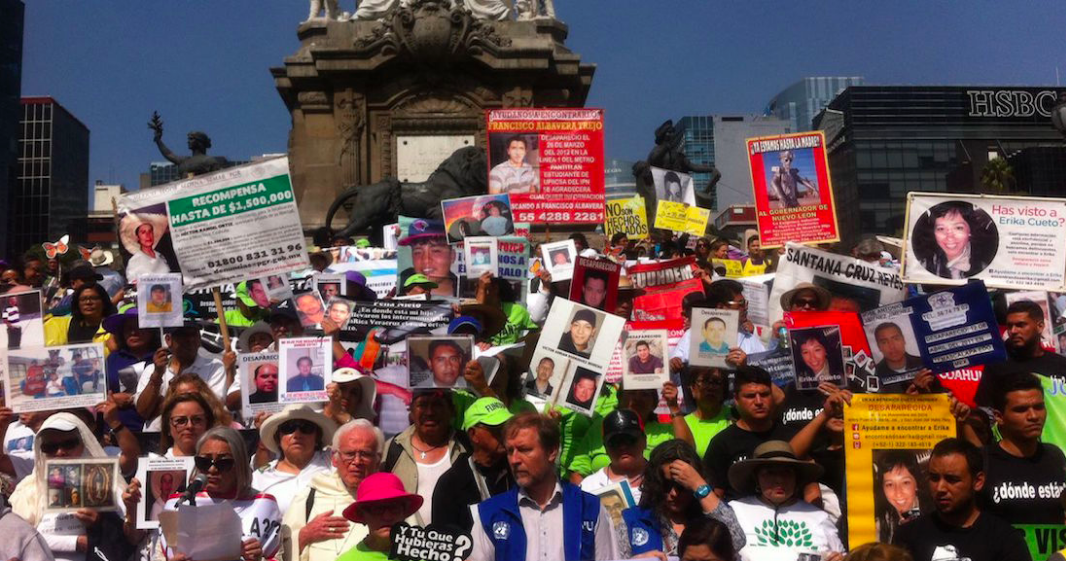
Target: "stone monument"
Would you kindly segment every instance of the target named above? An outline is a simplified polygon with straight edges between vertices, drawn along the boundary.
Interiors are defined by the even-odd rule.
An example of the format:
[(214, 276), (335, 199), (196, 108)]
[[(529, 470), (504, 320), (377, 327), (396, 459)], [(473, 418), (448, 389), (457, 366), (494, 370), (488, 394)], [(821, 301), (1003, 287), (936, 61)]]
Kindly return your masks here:
[(656, 201), (655, 189), (651, 167), (655, 167), (686, 174), (699, 173), (711, 173), (710, 181), (704, 186), (694, 185), (697, 206), (704, 208), (711, 208), (717, 183), (721, 180), (721, 173), (712, 165), (705, 165), (692, 162), (678, 146), (679, 141), (672, 120), (667, 120), (655, 130), (655, 145), (646, 159), (635, 163), (633, 168), (638, 194), (644, 197), (647, 215), (650, 220), (654, 213)]
[(207, 156), (207, 151), (211, 146), (211, 139), (205, 132), (195, 131), (188, 133), (188, 147), (192, 153), (190, 156), (178, 156), (169, 149), (162, 140), (163, 132), (163, 123), (158, 113), (154, 111), (148, 126), (153, 132), (153, 140), (163, 157), (177, 166), (180, 177), (214, 172), (232, 165), (225, 157)]
[(352, 187), (377, 183), (388, 177), (414, 182), (425, 181), (439, 164), (465, 145), (485, 148), (486, 109), (524, 107), (583, 107), (596, 69), (564, 46), (569, 28), (555, 18), (551, 0), (516, 1), (514, 10), (497, 0), (363, 0), (349, 21), (315, 17), (297, 27), (301, 48), (272, 71), (277, 89), (293, 119), (288, 148), (292, 177), (305, 230), (313, 231), (321, 227), (332, 200)]

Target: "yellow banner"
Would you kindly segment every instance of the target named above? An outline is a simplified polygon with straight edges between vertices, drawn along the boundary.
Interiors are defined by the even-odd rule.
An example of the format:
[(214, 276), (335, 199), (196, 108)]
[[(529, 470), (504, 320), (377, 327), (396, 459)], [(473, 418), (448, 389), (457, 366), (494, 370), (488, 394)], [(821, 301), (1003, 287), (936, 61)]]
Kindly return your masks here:
[(677, 202), (659, 200), (657, 206), (654, 227), (699, 236), (704, 235), (710, 216), (710, 210)]
[[(914, 515), (921, 509), (932, 508), (920, 499), (929, 492), (924, 474), (930, 451), (938, 441), (955, 436), (955, 421), (951, 414), (948, 394), (931, 394), (912, 396), (904, 394), (858, 394), (853, 397), (851, 406), (845, 408), (844, 421), (849, 540), (853, 545), (879, 541), (887, 542), (889, 534), (899, 527), (899, 520)], [(888, 501), (883, 490), (886, 482), (891, 486), (897, 478), (913, 478), (917, 492), (911, 498), (896, 492), (892, 496), (900, 502), (898, 507)]]
[(625, 233), (629, 239), (647, 239), (649, 231), (643, 197), (637, 196), (626, 199), (616, 199), (606, 201), (604, 224), (606, 236), (608, 240), (616, 233)]
[(716, 268), (720, 266), (725, 268), (726, 278), (739, 278), (744, 276), (743, 271), (744, 267), (742, 262), (738, 260), (728, 259), (712, 259), (712, 266)]

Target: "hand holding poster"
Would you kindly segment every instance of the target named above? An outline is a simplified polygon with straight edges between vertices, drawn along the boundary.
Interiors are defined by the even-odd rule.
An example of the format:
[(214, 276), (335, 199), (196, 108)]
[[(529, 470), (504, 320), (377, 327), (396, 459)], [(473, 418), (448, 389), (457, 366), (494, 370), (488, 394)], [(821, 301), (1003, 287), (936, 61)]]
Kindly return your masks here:
[(692, 327), (691, 346), (689, 354), (691, 365), (731, 369), (732, 365), (728, 364), (726, 360), (731, 348), (735, 346), (738, 339), (739, 321), (739, 312), (735, 310), (696, 308), (692, 310)]
[(572, 278), (574, 268), (577, 257), (577, 252), (574, 240), (569, 239), (564, 241), (542, 244), (541, 249), (543, 257), (543, 262), (548, 266), (553, 282), (569, 280)]
[(569, 297), (572, 301), (601, 310), (615, 310), (617, 298), (621, 265), (604, 259), (597, 259), (582, 257), (578, 257), (572, 279)]
[(4, 373), (4, 393), (7, 405), (16, 413), (57, 410), (66, 408), (95, 406), (107, 399), (107, 381), (103, 343), (90, 343), (55, 347), (25, 347), (15, 350), (0, 350), (3, 355)]
[(183, 294), (180, 274), (173, 273), (141, 275), (137, 282), (137, 298), (139, 327), (180, 327), (183, 323)]
[[(885, 391), (902, 393), (903, 388), (887, 386), (875, 379), (871, 381), (874, 376), (874, 363), (870, 358), (870, 347), (867, 341), (867, 336), (858, 314), (854, 312), (828, 311), (803, 311), (799, 312), (785, 312), (784, 321), (789, 330), (826, 326), (835, 326), (839, 328), (844, 371), (844, 384), (840, 387), (861, 388), (867, 391)], [(908, 384), (911, 378), (906, 378)]]
[(498, 251), (496, 239), (491, 237), (468, 237), (464, 242), (466, 277), (471, 280), (479, 278), (484, 272), (491, 272), (495, 277), (498, 267)]
[(159, 516), (165, 504), (172, 494), (184, 492), (188, 481), (188, 477), (194, 465), (192, 457), (180, 457), (174, 458), (145, 456), (139, 459), (136, 478), (142, 483), (142, 498), (137, 507), (137, 529), (155, 529), (159, 527)]
[(634, 286), (645, 288), (645, 294), (634, 299), (634, 308), (633, 317), (639, 321), (681, 320), (681, 302), (686, 294), (696, 291), (703, 292), (703, 284), (694, 274), (695, 257), (688, 257), (653, 263), (640, 263), (627, 268), (627, 276)]
[(988, 287), (1017, 289), (1062, 290), (1066, 287), (1066, 199), (1011, 197), (951, 194), (909, 193), (902, 273), (906, 282), (938, 284), (965, 284), (968, 279), (982, 279)]
[(246, 418), (254, 418), (258, 412), (276, 413), (282, 410), (284, 406), (279, 399), (280, 370), (279, 365), (279, 353), (242, 353), (238, 355), (238, 376), (241, 382), (241, 387), (246, 389), (241, 392), (242, 404), (242, 412)]
[(606, 212), (604, 224), (605, 236), (608, 240), (617, 233), (624, 233), (630, 240), (639, 240), (648, 238), (649, 231), (645, 205), (643, 197), (637, 196), (632, 198), (622, 199), (614, 199), (606, 201), (605, 206)]
[(74, 512), (84, 509), (106, 512), (119, 510), (119, 494), (116, 489), (119, 478), (118, 458), (86, 458), (84, 459), (47, 459), (44, 465), (47, 481), (47, 496), (44, 503), (46, 512)]
[(796, 386), (797, 390), (817, 390), (821, 383), (830, 383), (839, 387), (845, 387), (845, 369), (840, 326), (820, 326), (794, 329), (789, 329), (790, 348), (792, 352), (795, 371)]
[(747, 139), (747, 143), (758, 225), (762, 249), (779, 247), (790, 241), (796, 243), (821, 242), (834, 242), (839, 240), (838, 229), (823, 132), (815, 131)]

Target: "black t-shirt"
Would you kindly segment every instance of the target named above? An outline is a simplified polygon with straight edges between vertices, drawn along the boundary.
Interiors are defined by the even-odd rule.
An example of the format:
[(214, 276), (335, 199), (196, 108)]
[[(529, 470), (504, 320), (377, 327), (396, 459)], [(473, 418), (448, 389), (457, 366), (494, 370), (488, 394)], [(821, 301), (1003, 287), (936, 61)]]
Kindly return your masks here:
[(996, 381), (1010, 374), (1018, 372), (1026, 372), (1039, 374), (1050, 377), (1066, 378), (1066, 357), (1045, 350), (1041, 356), (1027, 359), (1019, 359), (1011, 357), (1006, 361), (987, 365), (984, 369), (975, 396), (975, 401), (980, 407), (992, 407), (992, 394)]
[(771, 440), (780, 440), (789, 441), (796, 434), (796, 430), (775, 422), (772, 428), (765, 432), (753, 432), (745, 430), (734, 424), (726, 428), (713, 437), (703, 459), (705, 471), (709, 479), (709, 483), (715, 488), (726, 489), (725, 500), (732, 500), (741, 497), (729, 484), (728, 475), (729, 468), (734, 463), (751, 457), (758, 445)]
[(1050, 444), (1040, 444), (1036, 454), (1029, 458), (1019, 458), (1008, 453), (997, 444), (984, 447), (986, 480), (983, 492), (985, 501), (983, 510), (994, 514), (1012, 524), (1062, 524), (1066, 517), (1058, 497), (1066, 486), (1066, 457), (1058, 447)]
[(936, 513), (922, 515), (899, 528), (894, 536), (893, 543), (908, 550), (916, 561), (966, 560), (973, 561), (1031, 561), (1031, 557), (1021, 533), (1006, 522), (988, 513), (982, 513), (970, 528), (959, 528), (942, 523)]
[(785, 400), (782, 404), (779, 419), (780, 423), (798, 432), (817, 416), (824, 407), (826, 396), (817, 390), (797, 390), (794, 383), (784, 387)]

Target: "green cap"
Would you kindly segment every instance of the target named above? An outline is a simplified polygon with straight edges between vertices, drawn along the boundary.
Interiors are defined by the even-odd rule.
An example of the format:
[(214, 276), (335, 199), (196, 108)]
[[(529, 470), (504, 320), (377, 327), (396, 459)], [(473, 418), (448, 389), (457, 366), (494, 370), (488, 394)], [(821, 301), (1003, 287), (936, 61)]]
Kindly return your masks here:
[(431, 281), (428, 277), (423, 274), (414, 274), (407, 278), (404, 284), (405, 288), (417, 285), (428, 285), (430, 289), (437, 288), (438, 284)]
[(355, 246), (357, 248), (366, 248), (371, 247), (370, 241), (365, 238), (363, 238), (356, 241)]
[(503, 424), (513, 416), (505, 404), (498, 399), (491, 397), (483, 397), (478, 399), (468, 407), (465, 413), (462, 430), (466, 430), (478, 424), (483, 424), (491, 426), (499, 426)]

